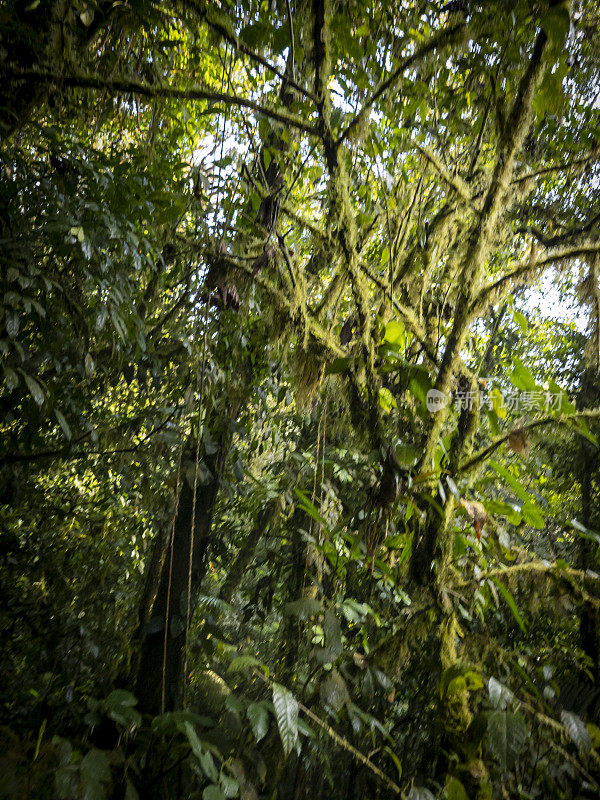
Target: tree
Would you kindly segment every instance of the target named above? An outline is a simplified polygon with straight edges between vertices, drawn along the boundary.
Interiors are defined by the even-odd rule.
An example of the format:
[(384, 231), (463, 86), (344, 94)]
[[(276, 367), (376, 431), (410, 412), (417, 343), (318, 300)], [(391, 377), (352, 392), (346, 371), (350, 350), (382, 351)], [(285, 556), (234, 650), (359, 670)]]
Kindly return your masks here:
[[(393, 3), (275, 2), (151, 4), (12, 3), (2, 21), (2, 194), (3, 368), (1, 473), (6, 695), (4, 710), (20, 746), (11, 745), (11, 792), (44, 797), (49, 772), (61, 797), (122, 792), (249, 797), (404, 795), (411, 797), (574, 796), (598, 790), (597, 612), (597, 468), (599, 317), (597, 8), (590, 2)], [(574, 299), (588, 328), (533, 310), (531, 287), (551, 284)], [(44, 741), (46, 726), (62, 739)]]

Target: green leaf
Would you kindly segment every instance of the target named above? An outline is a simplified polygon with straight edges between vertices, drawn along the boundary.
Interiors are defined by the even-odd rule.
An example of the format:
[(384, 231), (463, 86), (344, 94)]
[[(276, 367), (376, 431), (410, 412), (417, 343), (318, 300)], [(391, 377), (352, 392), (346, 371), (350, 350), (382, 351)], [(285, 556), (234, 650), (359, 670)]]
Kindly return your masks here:
[(110, 781), (111, 776), (110, 763), (107, 755), (103, 751), (96, 749), (92, 749), (83, 757), (80, 767), (83, 782), (99, 782), (101, 783)]
[(54, 412), (57, 419), (67, 439), (71, 440), (72, 436), (70, 427), (67, 422), (62, 412), (55, 408)]
[(540, 530), (544, 528), (544, 517), (540, 509), (535, 504), (529, 503), (523, 503), (520, 510), (525, 523), (530, 526)]
[(491, 751), (498, 761), (502, 770), (506, 772), (523, 749), (527, 736), (527, 728), (521, 714), (498, 710), (489, 714), (487, 722), (487, 740)]
[(284, 752), (287, 757), (297, 742), (298, 734), (298, 704), (292, 693), (278, 683), (273, 683), (273, 702), (276, 718)]
[(577, 747), (581, 754), (585, 754), (589, 753), (591, 749), (591, 739), (590, 734), (585, 724), (581, 718), (575, 714), (569, 711), (563, 710), (561, 713), (561, 721), (565, 728), (571, 740)]
[(39, 383), (31, 376), (26, 373), (23, 373), (25, 381), (30, 393), (34, 400), (39, 406), (43, 405), (45, 399), (45, 395), (43, 390)]
[(117, 708), (121, 706), (130, 707), (137, 705), (137, 699), (132, 693), (125, 690), (118, 689), (112, 691), (108, 696), (105, 701), (107, 708)]
[(497, 587), (510, 609), (516, 621), (523, 632), (526, 633), (526, 626), (522, 616), (521, 615), (514, 599), (510, 592), (499, 579), (494, 576), (491, 579)]
[(404, 343), (405, 331), (403, 323), (397, 320), (390, 320), (386, 325), (383, 339), (392, 344), (398, 344), (402, 345)]
[(510, 377), (511, 383), (518, 389), (522, 391), (536, 391), (537, 385), (529, 370), (525, 366), (516, 356), (513, 360), (514, 368)]
[(302, 598), (298, 600), (286, 603), (284, 609), (284, 613), (293, 616), (297, 616), (301, 619), (305, 619), (320, 613), (322, 610), (322, 604), (320, 601), (313, 598)]
[(394, 763), (396, 767), (397, 771), (397, 777), (398, 781), (401, 780), (402, 774), (402, 766), (400, 760), (394, 751), (389, 747), (385, 745), (384, 751), (390, 756)]
[(197, 758), (201, 758), (203, 754), (202, 746), (199, 738), (191, 723), (188, 721), (184, 721), (184, 730), (193, 753)]
[(250, 723), (257, 742), (259, 742), (266, 734), (268, 730), (268, 714), (266, 708), (260, 703), (251, 703), (246, 710), (246, 714)]
[(412, 786), (410, 791), (407, 797), (407, 800), (436, 800), (435, 796), (434, 796), (430, 790), (424, 787)]
[(350, 698), (346, 684), (344, 680), (337, 669), (332, 669), (325, 681), (321, 684), (320, 693), (321, 704), (326, 707), (328, 706), (335, 711), (339, 711), (346, 704), (350, 701)]
[(492, 459), (489, 459), (488, 464), (499, 476), (503, 478), (510, 487), (521, 500), (531, 506), (535, 506), (535, 503), (533, 499), (511, 472), (498, 462)]
[(451, 777), (448, 781), (444, 789), (445, 796), (446, 800), (470, 800), (463, 785), (457, 777)]
[(253, 666), (264, 668), (264, 666), (260, 660), (253, 656), (249, 655), (243, 655), (233, 659), (228, 666), (228, 672), (234, 672), (241, 671)]
[(312, 518), (316, 521), (322, 524), (325, 528), (329, 528), (327, 521), (322, 517), (319, 511), (313, 503), (304, 492), (295, 487), (294, 491), (296, 495), (301, 502), (299, 507), (303, 510)]
[(203, 791), (202, 796), (203, 800), (226, 800), (225, 796), (218, 785), (213, 784), (206, 787)]
[(496, 709), (505, 710), (507, 706), (513, 699), (513, 693), (501, 683), (493, 677), (490, 677), (488, 683), (488, 691), (491, 705)]
[(392, 409), (397, 407), (396, 401), (393, 395), (390, 390), (386, 387), (380, 387), (379, 392), (379, 404), (382, 409), (385, 413), (390, 413)]
[(528, 327), (528, 322), (524, 315), (518, 311), (513, 312), (513, 318), (516, 323), (520, 326), (521, 333), (526, 334)]
[(516, 526), (520, 524), (522, 520), (522, 517), (519, 510), (512, 505), (498, 500), (485, 500), (483, 504), (490, 515), (494, 517), (505, 516), (507, 521)]

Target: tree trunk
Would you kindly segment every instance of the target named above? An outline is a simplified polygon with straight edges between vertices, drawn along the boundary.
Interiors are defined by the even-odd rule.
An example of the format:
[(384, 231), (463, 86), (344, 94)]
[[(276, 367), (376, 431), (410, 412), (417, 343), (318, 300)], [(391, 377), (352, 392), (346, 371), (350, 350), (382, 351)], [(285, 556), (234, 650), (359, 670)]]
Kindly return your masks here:
[[(162, 562), (158, 587), (152, 610), (152, 616), (146, 625), (142, 640), (139, 666), (135, 680), (135, 691), (141, 711), (155, 714), (162, 710), (171, 710), (177, 707), (180, 695), (182, 662), (184, 653), (191, 527), (193, 508), (193, 489), (183, 477), (177, 515), (173, 532), (172, 555), (170, 545)], [(230, 441), (229, 434), (225, 434), (221, 439), (217, 453), (205, 459), (212, 476), (208, 482), (197, 487), (192, 568), (192, 587), (198, 587), (201, 580), (217, 494)], [(167, 635), (165, 644), (165, 619), (167, 623)]]

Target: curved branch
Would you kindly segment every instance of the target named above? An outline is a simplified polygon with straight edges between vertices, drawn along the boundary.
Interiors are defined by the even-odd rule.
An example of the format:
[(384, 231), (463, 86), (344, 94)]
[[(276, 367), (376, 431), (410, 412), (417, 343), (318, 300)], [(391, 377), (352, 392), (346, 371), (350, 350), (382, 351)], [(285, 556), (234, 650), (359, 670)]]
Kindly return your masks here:
[[(4, 74), (5, 78), (17, 82), (35, 82), (67, 87), (106, 90), (115, 94), (122, 93), (152, 98), (159, 97), (168, 99), (191, 100), (204, 100), (212, 102), (219, 102), (252, 110), (282, 124), (287, 125), (310, 135), (318, 135), (318, 131), (310, 124), (304, 121), (302, 117), (263, 106), (255, 101), (203, 87), (196, 86), (185, 89), (181, 89), (170, 86), (151, 86), (147, 84), (122, 78), (118, 79), (104, 79), (94, 76), (76, 75), (64, 75), (47, 71), (29, 70), (25, 71), (10, 71)], [(215, 108), (214, 113), (222, 113), (222, 109)]]
[[(519, 426), (519, 430), (528, 431), (540, 427), (553, 424), (568, 426), (573, 419), (587, 419), (596, 420), (600, 419), (600, 409), (588, 409), (581, 412), (566, 416), (547, 416), (525, 425)], [(490, 456), (494, 451), (508, 440), (514, 431), (512, 430), (507, 433), (493, 440), (491, 444), (481, 450), (461, 465), (457, 471), (458, 474), (466, 472), (476, 466)]]
[(464, 22), (460, 22), (449, 27), (443, 28), (418, 47), (413, 54), (407, 57), (389, 77), (381, 83), (343, 132), (336, 143), (338, 146), (353, 134), (360, 126), (377, 100), (397, 82), (408, 68), (437, 48), (458, 41), (465, 30)]
[(470, 310), (470, 316), (480, 315), (488, 305), (495, 303), (500, 299), (519, 281), (526, 281), (535, 277), (549, 265), (555, 262), (600, 253), (600, 243), (587, 243), (580, 245), (561, 249), (548, 254), (539, 259), (532, 261), (528, 259), (519, 263), (515, 269), (503, 276), (493, 283), (483, 287), (473, 301)]

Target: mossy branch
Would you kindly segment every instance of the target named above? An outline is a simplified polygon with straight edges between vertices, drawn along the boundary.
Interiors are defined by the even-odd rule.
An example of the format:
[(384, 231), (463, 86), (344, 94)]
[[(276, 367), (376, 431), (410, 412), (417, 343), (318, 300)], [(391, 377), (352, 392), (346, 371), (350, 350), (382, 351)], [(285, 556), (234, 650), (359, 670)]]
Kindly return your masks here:
[(434, 151), (425, 145), (415, 142), (415, 146), (423, 156), (435, 169), (445, 183), (457, 193), (460, 198), (470, 205), (473, 199), (467, 183), (459, 174), (453, 175), (446, 169)]
[[(520, 430), (527, 431), (550, 425), (558, 425), (566, 427), (570, 427), (573, 421), (578, 419), (585, 420), (600, 420), (600, 409), (589, 409), (570, 415), (557, 415), (544, 417), (527, 424), (520, 426)], [(484, 461), (499, 447), (507, 441), (508, 441), (513, 432), (512, 430), (507, 433), (494, 439), (489, 445), (481, 450), (458, 467), (458, 473), (466, 473)], [(580, 432), (575, 428), (575, 432)]]
[(283, 72), (265, 58), (259, 53), (251, 48), (239, 39), (235, 34), (218, 16), (211, 12), (210, 6), (205, 9), (199, 9), (196, 3), (191, 2), (190, 5), (197, 10), (204, 19), (207, 25), (216, 32), (236, 50), (262, 66), (269, 71), (281, 79), (284, 84), (286, 83), (307, 98), (316, 102), (315, 96), (307, 89), (296, 82), (290, 75)]
[[(95, 76), (72, 74), (59, 74), (47, 71), (28, 70), (4, 72), (4, 80), (27, 83), (39, 83), (61, 87), (67, 87), (108, 91), (114, 94), (133, 94), (141, 97), (196, 101), (201, 100), (246, 108), (263, 115), (282, 124), (289, 126), (309, 135), (318, 135), (316, 128), (299, 116), (267, 107), (247, 98), (216, 91), (207, 87), (196, 86), (183, 88), (162, 85), (152, 85), (123, 78), (115, 79), (106, 79)], [(214, 114), (222, 113), (222, 108), (214, 108)]]
[(408, 69), (414, 64), (438, 48), (461, 40), (466, 29), (463, 21), (440, 30), (416, 48), (413, 54), (407, 57), (386, 80), (385, 79), (367, 100), (359, 112), (348, 125), (337, 141), (338, 146), (348, 139), (364, 122), (373, 106), (388, 90), (392, 88)]
[(538, 259), (532, 260), (527, 259), (520, 262), (511, 272), (507, 273), (493, 283), (483, 287), (471, 305), (470, 317), (479, 316), (485, 311), (486, 307), (499, 301), (514, 287), (517, 282), (527, 282), (538, 276), (548, 266), (559, 261), (564, 261), (584, 256), (600, 254), (600, 244), (595, 241), (578, 245), (563, 248), (547, 254)]

